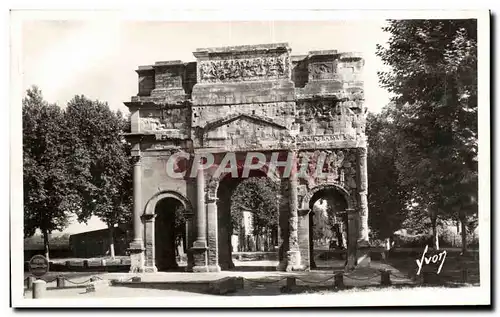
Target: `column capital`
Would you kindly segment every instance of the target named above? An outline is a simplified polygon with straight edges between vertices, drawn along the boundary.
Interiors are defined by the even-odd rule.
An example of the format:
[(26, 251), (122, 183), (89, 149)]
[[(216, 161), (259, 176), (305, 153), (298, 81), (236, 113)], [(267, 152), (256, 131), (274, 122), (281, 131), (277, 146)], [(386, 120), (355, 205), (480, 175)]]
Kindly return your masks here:
[(207, 195), (206, 198), (206, 204), (214, 203), (218, 203), (216, 202), (220, 199), (218, 197), (214, 197), (214, 196)]
[(362, 147), (358, 148), (358, 153), (360, 157), (366, 157), (367, 155), (367, 148), (365, 147)]
[(148, 221), (154, 221), (157, 215), (158, 214), (143, 214), (141, 217), (143, 220), (147, 222)]
[(345, 212), (346, 212), (348, 219), (352, 219), (358, 216), (358, 211), (357, 209), (353, 209), (348, 208)]
[(134, 155), (136, 156), (132, 156), (132, 164), (135, 166), (140, 165), (141, 161), (141, 155)]

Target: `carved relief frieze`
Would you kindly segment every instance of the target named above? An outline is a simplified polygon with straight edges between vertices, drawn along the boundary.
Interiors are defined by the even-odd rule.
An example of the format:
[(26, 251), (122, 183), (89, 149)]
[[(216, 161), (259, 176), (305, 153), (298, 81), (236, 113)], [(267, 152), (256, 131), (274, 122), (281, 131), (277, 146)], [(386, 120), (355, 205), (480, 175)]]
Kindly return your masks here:
[(311, 74), (311, 78), (314, 80), (319, 80), (334, 79), (337, 71), (337, 66), (335, 62), (324, 62), (320, 63), (314, 63), (309, 65), (309, 73)]
[(262, 57), (252, 58), (247, 58), (227, 60), (219, 60), (201, 61), (199, 66), (200, 78), (201, 82), (208, 82), (212, 83), (216, 82), (235, 81), (248, 81), (262, 79), (274, 79), (288, 76), (289, 68), (289, 57), (285, 55), (279, 56)]

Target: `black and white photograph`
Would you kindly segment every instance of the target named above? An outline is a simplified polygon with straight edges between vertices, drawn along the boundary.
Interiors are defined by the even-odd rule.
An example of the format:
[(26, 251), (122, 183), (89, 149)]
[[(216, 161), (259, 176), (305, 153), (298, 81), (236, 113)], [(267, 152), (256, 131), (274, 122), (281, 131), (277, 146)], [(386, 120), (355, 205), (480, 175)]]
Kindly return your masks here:
[(490, 13), (486, 11), (339, 11), (317, 10), (257, 12), (240, 11), (231, 16), (199, 10), (135, 16), (103, 11), (11, 11), (10, 241), (11, 303), (13, 307), (336, 307), (491, 305), (490, 114)]

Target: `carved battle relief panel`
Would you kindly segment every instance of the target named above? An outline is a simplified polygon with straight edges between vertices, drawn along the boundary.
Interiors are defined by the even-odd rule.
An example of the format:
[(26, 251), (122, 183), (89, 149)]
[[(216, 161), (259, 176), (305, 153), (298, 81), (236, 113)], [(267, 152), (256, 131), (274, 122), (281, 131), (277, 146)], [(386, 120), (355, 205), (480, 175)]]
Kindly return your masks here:
[(169, 132), (181, 134), (186, 134), (188, 130), (188, 126), (189, 110), (186, 108), (167, 108), (165, 109), (154, 109), (149, 110), (145, 109), (140, 111), (140, 131), (145, 132), (156, 133)]
[(288, 55), (282, 54), (280, 55), (273, 55), (262, 57), (257, 57), (233, 59), (223, 59), (204, 61), (199, 61), (199, 77), (201, 82), (212, 83), (234, 81), (240, 81), (269, 80), (289, 77), (290, 63)]
[(315, 101), (301, 102), (297, 103), (297, 118), (295, 122), (300, 126), (300, 131), (298, 139), (307, 142), (315, 140), (319, 142), (323, 141), (346, 140), (355, 140), (364, 135), (365, 123), (365, 117), (358, 107), (357, 102), (351, 101), (319, 100)]
[(298, 168), (302, 176), (301, 183), (307, 189), (311, 189), (318, 185), (327, 184), (336, 184), (350, 191), (354, 192), (358, 185), (356, 182), (356, 154), (355, 149), (338, 149), (336, 150), (327, 150), (305, 151), (299, 152), (299, 164)]
[(313, 63), (309, 64), (309, 73), (311, 77), (311, 79), (316, 80), (323, 80), (334, 79), (337, 72), (337, 63), (335, 62), (324, 62), (320, 63)]

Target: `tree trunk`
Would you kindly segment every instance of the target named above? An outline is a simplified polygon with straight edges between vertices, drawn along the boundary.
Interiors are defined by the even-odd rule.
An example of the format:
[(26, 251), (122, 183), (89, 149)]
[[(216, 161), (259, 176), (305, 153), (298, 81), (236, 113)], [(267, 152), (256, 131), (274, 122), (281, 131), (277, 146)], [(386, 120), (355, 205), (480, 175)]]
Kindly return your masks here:
[(114, 261), (115, 257), (115, 253), (114, 240), (114, 226), (112, 225), (108, 225), (109, 243), (110, 256)]
[(465, 255), (467, 251), (467, 234), (466, 230), (467, 220), (464, 212), (461, 212), (460, 215), (461, 229), (462, 247), (462, 255)]
[(50, 262), (49, 255), (49, 235), (47, 230), (42, 230), (43, 239), (44, 243), (44, 254), (48, 262), (49, 260)]
[(431, 211), (431, 223), (432, 227), (433, 243), (432, 247), (436, 250), (439, 250), (439, 239), (437, 227), (437, 212), (435, 211)]

